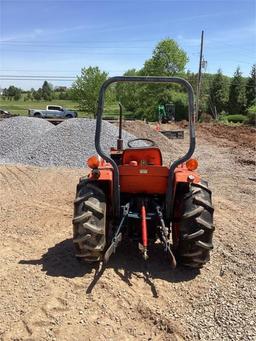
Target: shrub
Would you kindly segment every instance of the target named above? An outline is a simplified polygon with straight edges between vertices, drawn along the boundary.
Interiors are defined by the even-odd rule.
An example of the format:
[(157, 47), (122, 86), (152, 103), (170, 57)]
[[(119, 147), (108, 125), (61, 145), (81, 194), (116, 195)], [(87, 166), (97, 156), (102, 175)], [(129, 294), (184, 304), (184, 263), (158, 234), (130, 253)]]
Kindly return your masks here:
[(246, 113), (249, 114), (256, 114), (256, 104), (251, 106), (247, 109)]
[(236, 123), (244, 123), (247, 119), (247, 117), (243, 115), (238, 114), (236, 115), (230, 115), (222, 116), (220, 119), (220, 121), (224, 121)]
[(247, 116), (245, 123), (247, 124), (256, 125), (256, 112), (251, 112), (253, 113), (249, 113)]
[(247, 118), (245, 122), (245, 123), (249, 124), (256, 125), (256, 105), (253, 105), (247, 109)]

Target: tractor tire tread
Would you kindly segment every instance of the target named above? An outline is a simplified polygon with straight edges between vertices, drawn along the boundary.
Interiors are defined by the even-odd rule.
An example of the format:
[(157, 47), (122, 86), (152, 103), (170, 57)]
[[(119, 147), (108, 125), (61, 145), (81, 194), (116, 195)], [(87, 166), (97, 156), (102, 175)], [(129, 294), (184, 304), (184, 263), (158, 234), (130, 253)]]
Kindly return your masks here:
[(104, 192), (96, 185), (89, 182), (88, 179), (81, 178), (79, 183), (77, 186), (77, 194), (74, 203), (73, 233), (73, 241), (75, 249), (75, 257), (81, 261), (90, 263), (102, 261), (107, 241), (106, 240), (106, 198)]
[(87, 200), (89, 197), (93, 195), (93, 192), (89, 192), (87, 193), (86, 194), (86, 195), (79, 197), (75, 198), (74, 203), (74, 204), (78, 204), (83, 201)]
[(201, 218), (202, 217), (197, 217), (196, 220), (197, 223), (205, 229), (212, 230), (213, 232), (215, 228), (214, 225), (210, 224), (206, 221)]
[(212, 243), (206, 243), (199, 240), (200, 241), (196, 241), (196, 245), (197, 245), (207, 250), (212, 250), (213, 248), (213, 247)]
[(92, 215), (93, 214), (89, 211), (88, 211), (86, 212), (85, 212), (78, 216), (74, 217), (73, 222), (73, 224), (84, 223), (90, 219)]
[(204, 231), (205, 230), (201, 229), (193, 233), (189, 234), (187, 234), (183, 235), (183, 239), (188, 240), (194, 239), (204, 234)]
[(178, 264), (193, 268), (200, 268), (210, 260), (209, 252), (213, 249), (212, 239), (214, 230), (213, 221), (213, 214), (214, 210), (211, 199), (211, 192), (208, 188), (207, 182), (202, 180), (199, 184), (191, 184), (186, 192), (182, 196), (183, 203), (180, 218), (176, 218), (179, 222), (179, 239), (175, 248), (175, 252)]
[(213, 206), (208, 202), (204, 199), (198, 196), (195, 196), (193, 201), (194, 203), (199, 205), (208, 210), (213, 212), (214, 210)]
[(100, 234), (104, 234), (104, 231), (100, 228), (96, 226), (95, 225), (88, 222), (87, 222), (83, 224), (83, 227), (88, 230), (94, 233)]
[(84, 203), (87, 209), (93, 212), (94, 213), (95, 213), (102, 217), (103, 215), (104, 217), (104, 211), (102, 209), (92, 202), (88, 201), (85, 201)]
[(184, 214), (182, 217), (184, 219), (190, 219), (192, 217), (196, 217), (200, 215), (204, 209), (203, 207), (198, 207), (185, 213)]

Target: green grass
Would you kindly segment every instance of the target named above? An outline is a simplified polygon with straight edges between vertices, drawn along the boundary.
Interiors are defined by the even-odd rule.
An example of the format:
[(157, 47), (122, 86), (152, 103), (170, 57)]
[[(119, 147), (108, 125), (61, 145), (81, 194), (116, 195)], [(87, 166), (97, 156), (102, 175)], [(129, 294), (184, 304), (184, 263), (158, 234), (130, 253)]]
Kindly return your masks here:
[[(4, 100), (0, 97), (0, 108), (15, 114), (26, 116), (28, 115), (28, 109), (45, 109), (47, 105), (59, 105), (72, 110), (72, 109), (78, 112), (78, 117), (88, 117), (87, 113), (78, 110), (78, 103), (74, 101), (70, 100), (52, 100), (51, 102), (47, 101), (25, 101), (22, 99), (18, 101), (14, 101)], [(115, 104), (106, 105), (103, 117), (116, 118), (119, 116), (119, 107), (117, 103)], [(128, 118), (132, 117), (133, 113), (129, 112), (124, 112), (124, 116)]]
[[(118, 103), (113, 103), (115, 104), (107, 104), (105, 109), (103, 117), (119, 118), (119, 107)], [(123, 113), (124, 117), (130, 119), (128, 118), (132, 118), (134, 115), (134, 113), (127, 111), (124, 110)]]
[(71, 109), (76, 109), (77, 105), (77, 103), (69, 100), (53, 100), (52, 102), (46, 101), (26, 101), (22, 100), (16, 101), (11, 101), (0, 99), (0, 108), (8, 111), (12, 113), (22, 115), (24, 116), (28, 114), (28, 109), (45, 109), (47, 105), (55, 104), (58, 105)]

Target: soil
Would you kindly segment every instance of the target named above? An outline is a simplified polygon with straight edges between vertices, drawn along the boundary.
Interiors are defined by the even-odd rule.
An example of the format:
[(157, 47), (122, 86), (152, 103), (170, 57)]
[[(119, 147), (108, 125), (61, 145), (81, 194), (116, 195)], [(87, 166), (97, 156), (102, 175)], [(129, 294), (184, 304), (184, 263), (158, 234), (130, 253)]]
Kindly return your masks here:
[[(11, 340), (150, 340), (256, 340), (255, 303), (255, 185), (254, 151), (255, 131), (239, 131), (239, 139), (228, 129), (217, 129), (213, 124), (204, 124), (198, 128), (196, 155), (199, 161), (199, 172), (207, 180), (212, 191), (215, 210), (215, 225), (214, 248), (210, 262), (200, 271), (178, 268), (172, 271), (160, 245), (149, 251), (150, 259), (144, 264), (136, 245), (126, 243), (120, 247), (105, 268), (80, 264), (74, 257), (72, 242), (72, 221), (75, 190), (79, 177), (86, 173), (86, 169), (44, 168), (16, 165), (0, 165), (1, 242), (0, 253), (0, 339), (4, 341)], [(157, 131), (155, 125), (149, 126), (142, 122), (125, 122), (125, 128), (136, 135), (154, 139), (162, 149), (165, 163), (184, 153), (189, 134), (185, 130), (185, 141), (169, 140)], [(180, 129), (174, 125), (162, 125), (161, 129)]]

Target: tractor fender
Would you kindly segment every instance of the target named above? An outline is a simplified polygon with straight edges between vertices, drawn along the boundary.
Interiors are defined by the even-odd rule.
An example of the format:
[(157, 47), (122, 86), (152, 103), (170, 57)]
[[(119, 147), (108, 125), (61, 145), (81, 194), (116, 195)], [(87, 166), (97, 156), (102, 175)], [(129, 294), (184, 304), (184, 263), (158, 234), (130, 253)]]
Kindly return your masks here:
[(113, 172), (112, 168), (108, 167), (106, 168), (99, 168), (99, 173), (100, 171), (99, 177), (95, 177), (93, 174), (93, 171), (90, 172), (87, 179), (88, 182), (92, 183), (104, 191), (105, 194), (108, 199), (111, 199), (113, 195)]
[[(190, 183), (194, 183), (196, 184), (200, 183), (201, 178), (200, 178), (199, 174), (194, 171), (189, 171), (187, 168), (183, 167), (179, 167), (174, 171), (173, 188), (173, 194), (175, 197), (178, 185), (182, 183), (186, 183), (189, 185)], [(194, 179), (192, 177), (190, 178), (188, 177), (193, 175)]]
[[(195, 171), (190, 171), (187, 169), (183, 169), (179, 168), (181, 169), (176, 169), (174, 175), (174, 184), (183, 183), (199, 183), (201, 179), (198, 173), (194, 172)], [(193, 175), (194, 179), (192, 177)], [(191, 175), (191, 179), (190, 177)]]

